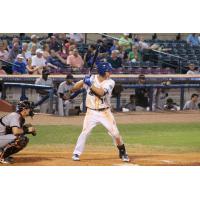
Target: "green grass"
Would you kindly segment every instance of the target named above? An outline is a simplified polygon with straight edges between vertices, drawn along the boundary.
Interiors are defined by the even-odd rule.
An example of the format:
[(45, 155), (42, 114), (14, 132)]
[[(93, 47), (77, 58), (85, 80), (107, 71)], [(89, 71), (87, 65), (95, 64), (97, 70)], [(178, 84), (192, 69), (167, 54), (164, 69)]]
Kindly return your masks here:
[[(120, 132), (123, 137), (123, 139), (128, 146), (133, 146), (141, 145), (149, 148), (160, 148), (177, 150), (186, 151), (200, 151), (200, 123), (181, 123), (173, 124), (165, 123), (167, 124), (162, 124), (136, 124), (118, 125)], [(34, 145), (37, 144), (41, 145), (50, 144), (71, 144), (75, 145), (77, 138), (81, 132), (82, 126), (73, 126), (63, 125), (59, 126), (55, 125), (46, 125), (42, 126), (37, 126), (37, 130), (38, 134), (36, 137), (31, 137), (30, 145)], [(105, 128), (101, 126), (98, 126), (93, 129), (92, 133), (88, 139), (87, 143), (92, 145), (107, 146), (112, 144), (112, 140), (110, 136), (107, 135)]]

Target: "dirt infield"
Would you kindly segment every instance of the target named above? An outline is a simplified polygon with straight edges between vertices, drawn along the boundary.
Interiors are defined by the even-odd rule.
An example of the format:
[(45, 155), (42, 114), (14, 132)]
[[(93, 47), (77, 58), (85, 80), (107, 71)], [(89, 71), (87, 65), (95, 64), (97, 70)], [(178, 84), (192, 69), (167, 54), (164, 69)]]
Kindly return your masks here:
[[(200, 153), (195, 152), (187, 153), (172, 153), (146, 149), (138, 147), (127, 149), (131, 159), (131, 162), (127, 164), (122, 163), (119, 159), (117, 153), (116, 148), (112, 147), (101, 147), (87, 146), (86, 150), (82, 156), (80, 162), (75, 162), (71, 160), (71, 155), (73, 151), (74, 146), (65, 144), (67, 145), (43, 145), (45, 146), (35, 145), (29, 146), (24, 150), (15, 156), (16, 163), (12, 165), (23, 166), (91, 166), (116, 166), (125, 165), (136, 166), (134, 165), (155, 166), (195, 166), (200, 165)], [(115, 113), (115, 117), (118, 124), (139, 123), (157, 123), (200, 122), (200, 117), (199, 112), (177, 112), (175, 113)], [(44, 115), (38, 114), (32, 119), (27, 120), (36, 125), (67, 125), (65, 124), (74, 125), (82, 125), (82, 123), (84, 116), (66, 117), (61, 117), (49, 115)], [(1, 116), (6, 113), (0, 113), (0, 117)]]

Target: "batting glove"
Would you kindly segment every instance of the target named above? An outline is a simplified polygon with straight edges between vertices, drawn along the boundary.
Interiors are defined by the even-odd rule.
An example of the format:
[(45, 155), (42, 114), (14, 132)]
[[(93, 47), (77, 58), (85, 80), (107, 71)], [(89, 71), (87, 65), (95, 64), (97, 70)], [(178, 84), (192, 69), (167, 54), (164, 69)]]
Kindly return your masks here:
[(84, 83), (90, 87), (91, 87), (92, 83), (92, 82), (89, 76), (85, 76), (85, 78), (83, 80)]

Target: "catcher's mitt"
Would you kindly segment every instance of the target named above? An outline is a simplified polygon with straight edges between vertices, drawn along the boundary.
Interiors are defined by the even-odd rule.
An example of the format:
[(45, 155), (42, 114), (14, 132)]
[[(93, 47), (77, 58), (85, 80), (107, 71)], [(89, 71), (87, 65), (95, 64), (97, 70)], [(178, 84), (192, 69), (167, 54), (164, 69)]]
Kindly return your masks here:
[(23, 126), (24, 134), (33, 134), (31, 135), (36, 136), (36, 133), (37, 135), (35, 128), (31, 125), (33, 124), (26, 124)]

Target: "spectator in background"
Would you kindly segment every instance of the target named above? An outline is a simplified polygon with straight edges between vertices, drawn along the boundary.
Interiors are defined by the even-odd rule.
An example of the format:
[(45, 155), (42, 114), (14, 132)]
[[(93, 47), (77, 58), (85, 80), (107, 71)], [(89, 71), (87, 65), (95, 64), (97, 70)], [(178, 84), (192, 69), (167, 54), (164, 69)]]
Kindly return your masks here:
[(66, 60), (67, 60), (68, 54), (67, 50), (65, 46), (66, 45), (62, 46), (62, 50), (58, 52), (61, 57), (62, 58)]
[(18, 54), (20, 53), (19, 44), (20, 43), (16, 42), (13, 44), (13, 46), (9, 53), (8, 59), (10, 62), (14, 62)]
[(34, 56), (32, 56), (32, 67), (37, 69), (38, 74), (42, 74), (42, 71), (45, 66), (46, 68), (46, 61), (43, 56), (43, 51), (41, 49), (37, 49), (36, 51), (36, 55)]
[(152, 40), (157, 40), (158, 38), (157, 34), (155, 32), (152, 36)]
[(70, 33), (69, 37), (71, 37), (69, 38), (73, 40), (77, 43), (79, 43), (83, 42), (83, 38), (84, 40), (83, 35), (82, 33)]
[(196, 46), (200, 44), (200, 43), (196, 34), (197, 33), (191, 33), (193, 34), (189, 34), (186, 40), (188, 44), (190, 44), (192, 46)]
[(55, 69), (56, 70), (52, 70), (52, 73), (54, 73), (58, 71), (59, 72), (61, 72), (64, 67), (65, 69), (66, 65), (66, 60), (61, 57), (57, 52), (54, 52), (56, 51), (52, 49), (51, 51), (50, 49), (50, 55), (47, 60), (46, 62), (48, 66)]
[(132, 51), (129, 52), (128, 56), (128, 60), (132, 62), (142, 61), (140, 60), (142, 60), (142, 56), (138, 48), (138, 47), (133, 45), (132, 47)]
[[(42, 72), (42, 77), (36, 79), (35, 84), (37, 85), (52, 86), (53, 88), (53, 82), (52, 78), (50, 78), (48, 77), (50, 73), (47, 69), (43, 69)], [(50, 113), (50, 99), (48, 99), (40, 105), (40, 112), (43, 113)], [(38, 101), (45, 97), (48, 93), (48, 91), (42, 90), (37, 90), (38, 95), (39, 93), (38, 100)]]
[(130, 111), (136, 111), (136, 99), (135, 95), (130, 95), (130, 102), (129, 103), (125, 105), (125, 108), (129, 110)]
[(150, 45), (144, 41), (144, 37), (140, 37), (140, 39), (138, 43), (140, 50), (149, 49), (150, 49)]
[(178, 33), (176, 36), (176, 41), (180, 41), (181, 39), (181, 33)]
[(43, 55), (44, 59), (46, 59), (47, 60), (50, 55), (50, 51), (49, 44), (45, 43), (43, 46)]
[(9, 51), (8, 42), (7, 40), (2, 40), (3, 45), (3, 49), (7, 51)]
[(129, 34), (128, 33), (124, 33), (121, 38), (120, 38), (118, 43), (120, 47), (121, 45), (125, 51), (126, 50), (131, 49), (132, 41), (133, 40), (129, 38)]
[(164, 110), (169, 111), (175, 111), (179, 110), (179, 107), (174, 103), (172, 98), (168, 98), (165, 105), (164, 106)]
[(73, 54), (68, 56), (67, 60), (67, 64), (71, 66), (73, 69), (77, 69), (83, 67), (84, 63), (83, 59), (82, 58), (79, 54), (77, 49), (74, 49), (73, 52)]
[(194, 93), (194, 94), (191, 95), (191, 100), (187, 101), (184, 106), (183, 110), (198, 110), (198, 102), (197, 104), (199, 95)]
[(188, 65), (189, 71), (188, 69), (187, 74), (191, 75), (194, 74), (199, 74), (199, 73), (196, 66), (195, 65), (191, 63), (191, 64)]
[(97, 47), (93, 44), (89, 45), (88, 49), (84, 56), (84, 63), (86, 67), (91, 67), (92, 61), (95, 54), (96, 48)]
[(32, 52), (28, 51), (28, 44), (27, 43), (23, 43), (22, 46), (22, 52), (21, 53), (22, 55), (25, 59), (26, 60), (32, 57), (31, 53)]
[[(8, 73), (4, 72), (6, 71), (2, 69), (1, 62), (0, 64), (0, 75), (6, 75)], [(0, 94), (0, 99), (1, 97), (1, 92)]]
[(36, 45), (36, 49), (41, 48), (41, 45), (39, 44), (38, 39), (36, 35), (31, 35), (31, 41), (28, 45), (28, 50), (30, 51), (33, 45)]
[(118, 69), (116, 68), (121, 68), (122, 66), (122, 60), (119, 56), (118, 58), (119, 51), (117, 50), (113, 50), (110, 57), (107, 58), (107, 62), (109, 62), (112, 66), (113, 68)]
[(13, 47), (14, 45), (14, 43), (18, 43), (19, 45), (19, 50), (20, 48), (20, 41), (18, 37), (13, 37), (12, 42), (8, 47), (10, 51)]
[(57, 40), (55, 36), (54, 35), (50, 37), (49, 47), (51, 51), (52, 48), (55, 52), (56, 52), (60, 50), (61, 50), (61, 45)]
[(4, 49), (3, 41), (2, 43), (0, 40), (0, 59), (4, 60), (5, 61), (9, 60), (8, 59), (9, 54), (7, 50)]
[[(145, 88), (137, 88), (135, 89), (136, 105), (136, 111), (147, 111), (149, 106), (149, 90)], [(142, 74), (138, 76), (138, 84), (140, 85), (144, 85), (146, 84), (146, 80), (145, 75)]]
[(33, 67), (32, 64), (32, 59), (30, 58), (28, 58), (26, 66), (26, 71), (27, 69), (28, 74), (40, 74), (38, 73), (39, 67)]
[(18, 54), (16, 58), (16, 60), (13, 64), (12, 68), (13, 74), (25, 74), (27, 73), (26, 68), (26, 63), (24, 62), (24, 58), (22, 54)]
[(30, 51), (31, 52), (31, 56), (32, 56), (36, 55), (37, 45), (35, 44), (33, 44)]

